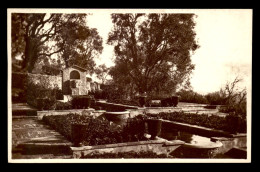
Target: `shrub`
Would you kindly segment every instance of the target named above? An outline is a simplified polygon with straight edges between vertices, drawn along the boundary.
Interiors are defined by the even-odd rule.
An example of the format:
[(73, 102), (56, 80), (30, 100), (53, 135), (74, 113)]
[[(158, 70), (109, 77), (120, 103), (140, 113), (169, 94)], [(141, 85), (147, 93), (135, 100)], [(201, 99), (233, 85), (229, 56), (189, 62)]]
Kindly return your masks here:
[(107, 96), (105, 92), (101, 90), (96, 90), (98, 91), (93, 91), (89, 92), (89, 96), (90, 95), (96, 99), (107, 99)]
[(64, 99), (62, 90), (58, 89), (56, 91), (56, 100), (63, 100)]
[(11, 79), (12, 84), (12, 88), (18, 88), (23, 90), (26, 86), (28, 75), (25, 73), (12, 72), (12, 81)]
[(82, 95), (80, 96), (73, 96), (71, 103), (72, 107), (72, 108), (76, 109), (80, 109), (89, 108), (90, 106), (92, 97), (87, 95)]
[[(27, 103), (35, 107), (37, 107), (38, 102), (36, 101), (40, 101), (44, 109), (48, 110), (49, 109), (53, 109), (54, 103), (55, 105), (56, 97), (56, 91), (59, 89), (55, 88), (47, 88), (43, 86), (40, 84), (35, 84), (31, 82), (30, 81), (27, 85)], [(41, 99), (43, 100), (38, 100)]]
[[(226, 117), (222, 117), (214, 115), (200, 114), (192, 114), (181, 112), (171, 112), (173, 113), (168, 113), (150, 114), (146, 114), (150, 117), (159, 119), (163, 119), (167, 120), (174, 121), (196, 125), (222, 130), (233, 133), (240, 132), (246, 132), (246, 120), (242, 118), (238, 119), (234, 116), (227, 115)], [(237, 122), (233, 122), (232, 119), (235, 119), (239, 121)], [(231, 127), (234, 126), (236, 127)]]
[(225, 105), (226, 103), (225, 97), (222, 96), (220, 92), (212, 92), (214, 93), (210, 93), (206, 95), (206, 97), (210, 105)]
[(208, 101), (205, 96), (195, 92), (191, 90), (179, 90), (181, 91), (177, 92), (178, 93), (176, 94), (180, 96), (180, 100), (178, 101), (192, 103), (207, 104), (208, 102)]
[(23, 89), (16, 88), (12, 88), (12, 102), (26, 102), (26, 96), (27, 98), (26, 93)]
[[(145, 118), (139, 116), (129, 120), (127, 126), (121, 126), (110, 122), (103, 117), (95, 118), (91, 116), (84, 116), (76, 114), (67, 114), (69, 115), (57, 116), (44, 116), (43, 121), (47, 124), (51, 126), (56, 130), (73, 142), (81, 142), (82, 145), (96, 145), (109, 144), (125, 142), (132, 141), (145, 140), (144, 135), (145, 130), (144, 129), (144, 124)], [(71, 124), (82, 125), (81, 132), (75, 133), (74, 134), (78, 135), (77, 137), (73, 136)]]
[(72, 109), (71, 103), (69, 102), (61, 102), (57, 101), (56, 104), (56, 108), (54, 109), (59, 110), (65, 110)]

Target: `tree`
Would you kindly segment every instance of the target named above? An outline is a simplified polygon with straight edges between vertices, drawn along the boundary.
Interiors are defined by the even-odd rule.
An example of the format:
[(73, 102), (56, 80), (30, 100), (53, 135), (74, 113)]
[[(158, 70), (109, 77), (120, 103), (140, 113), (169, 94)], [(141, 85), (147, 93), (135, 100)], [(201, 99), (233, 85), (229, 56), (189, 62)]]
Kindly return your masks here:
[(147, 94), (170, 94), (174, 92), (179, 85), (189, 83), (189, 75), (194, 68), (194, 66), (191, 62), (191, 53), (193, 52), (199, 47), (196, 42), (194, 28), (195, 24), (193, 20), (193, 14), (111, 14), (112, 20), (114, 25), (113, 30), (109, 33), (108, 44), (113, 45), (116, 58), (115, 61), (115, 66), (112, 68), (110, 73), (116, 83), (117, 82), (120, 86), (120, 83), (133, 83), (134, 90), (140, 93), (147, 92)]
[(64, 61), (66, 67), (67, 67), (73, 64), (77, 64), (83, 67), (91, 69), (94, 65), (93, 57), (102, 51), (102, 40), (95, 29), (91, 29), (86, 26), (86, 14), (65, 14), (27, 13), (12, 13), (12, 60), (17, 56), (21, 56), (22, 60), (21, 67), (23, 71), (27, 71), (31, 73), (36, 62), (42, 59), (49, 58), (56, 54), (61, 59)]
[(107, 77), (108, 77), (110, 68), (109, 68), (104, 64), (100, 65), (95, 69), (95, 72), (97, 76), (97, 78), (101, 80), (101, 81), (103, 85), (106, 81)]

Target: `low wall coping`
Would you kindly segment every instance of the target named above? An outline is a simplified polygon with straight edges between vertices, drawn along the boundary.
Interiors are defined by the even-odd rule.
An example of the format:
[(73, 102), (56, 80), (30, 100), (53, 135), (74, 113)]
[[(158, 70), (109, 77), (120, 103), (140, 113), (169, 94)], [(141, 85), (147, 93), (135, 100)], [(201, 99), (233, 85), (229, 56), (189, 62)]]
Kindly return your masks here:
[(43, 116), (58, 115), (66, 115), (70, 113), (74, 113), (81, 114), (85, 112), (95, 112), (95, 109), (91, 108), (87, 109), (77, 109), (61, 110), (57, 110), (41, 111), (37, 111), (37, 116), (40, 121), (43, 117)]
[(183, 109), (180, 107), (147, 107), (143, 108), (148, 110), (151, 109)]
[(87, 108), (89, 109), (76, 109), (62, 110), (53, 110), (41, 111), (37, 111), (37, 113), (42, 113), (55, 112), (69, 112), (74, 111), (72, 112), (77, 111), (85, 111), (83, 110), (91, 111), (95, 111), (95, 109), (91, 108)]
[(74, 147), (70, 147), (72, 151), (80, 151), (93, 150), (97, 149), (112, 148), (120, 147), (135, 146), (141, 145), (156, 144), (164, 144), (164, 146), (173, 146), (182, 145), (186, 143), (180, 140), (166, 141), (168, 140), (151, 140), (149, 141), (145, 141), (133, 142), (129, 142), (113, 144), (102, 145), (90, 146)]
[(107, 102), (102, 101), (98, 101), (96, 102), (106, 104), (113, 105), (123, 107), (135, 109), (136, 109), (140, 108), (137, 106), (133, 106), (129, 105), (119, 104)]
[(210, 128), (200, 126), (196, 125), (186, 124), (188, 123), (183, 123), (172, 121), (161, 119), (163, 122), (172, 123), (174, 124), (183, 126), (192, 128), (197, 129), (208, 130), (206, 131), (216, 132), (220, 133), (229, 137), (233, 137), (234, 136), (230, 133), (226, 132), (222, 130), (218, 130)]

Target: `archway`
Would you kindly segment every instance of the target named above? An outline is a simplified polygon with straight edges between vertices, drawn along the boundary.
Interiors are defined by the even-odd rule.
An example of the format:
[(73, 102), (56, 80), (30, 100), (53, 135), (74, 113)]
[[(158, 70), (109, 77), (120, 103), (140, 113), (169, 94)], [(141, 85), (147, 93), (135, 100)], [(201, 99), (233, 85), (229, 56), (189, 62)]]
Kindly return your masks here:
[(70, 72), (70, 79), (80, 79), (80, 73), (78, 71), (74, 70)]

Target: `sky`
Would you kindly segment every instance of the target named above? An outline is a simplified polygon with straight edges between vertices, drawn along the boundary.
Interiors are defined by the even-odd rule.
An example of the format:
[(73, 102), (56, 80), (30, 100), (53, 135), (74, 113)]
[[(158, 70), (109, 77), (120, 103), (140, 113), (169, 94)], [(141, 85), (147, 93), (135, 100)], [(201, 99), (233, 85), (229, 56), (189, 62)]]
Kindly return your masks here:
[[(243, 82), (239, 85), (242, 89), (244, 87), (251, 88), (252, 38), (252, 10), (194, 10), (192, 11), (183, 11), (186, 12), (192, 12), (196, 14), (195, 20), (196, 24), (195, 28), (196, 38), (200, 46), (191, 57), (193, 64), (195, 64), (195, 69), (191, 76), (191, 85), (194, 91), (202, 94), (206, 94), (210, 92), (218, 91), (228, 81), (232, 81), (237, 76), (243, 78)], [(103, 39), (103, 43), (104, 49), (98, 60), (96, 60), (97, 64), (106, 64), (108, 67), (113, 65), (114, 54), (113, 51), (113, 46), (106, 45), (108, 34), (111, 30), (113, 26), (109, 12), (99, 11), (98, 13), (94, 13), (87, 17), (88, 26), (91, 27), (96, 28)]]

